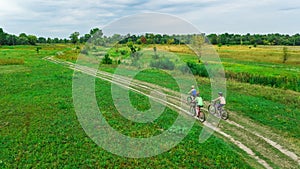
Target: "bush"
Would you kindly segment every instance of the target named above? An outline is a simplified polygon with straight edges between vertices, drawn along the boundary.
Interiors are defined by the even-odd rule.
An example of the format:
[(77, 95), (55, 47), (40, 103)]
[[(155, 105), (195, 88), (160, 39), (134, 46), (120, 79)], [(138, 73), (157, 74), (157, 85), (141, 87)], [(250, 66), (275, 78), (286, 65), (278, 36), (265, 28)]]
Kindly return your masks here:
[[(199, 64), (191, 62), (187, 62), (187, 65), (190, 70), (193, 74), (194, 75), (198, 75), (203, 77), (207, 77), (209, 76), (207, 71), (204, 65), (205, 64)], [(187, 73), (186, 71), (185, 73)]]
[(105, 54), (104, 58), (102, 59), (102, 63), (105, 64), (112, 64), (112, 59), (110, 58), (108, 54)]
[(151, 67), (163, 69), (168, 70), (174, 70), (175, 66), (175, 64), (167, 58), (162, 58), (164, 59), (160, 59), (157, 61), (151, 61), (150, 64)]
[(37, 47), (36, 50), (36, 51), (39, 55), (39, 51), (43, 48), (41, 47)]
[(120, 50), (121, 55), (125, 55), (129, 52), (127, 50)]
[(191, 73), (191, 72), (190, 68), (186, 65), (182, 65), (177, 68), (184, 74), (186, 74)]
[(83, 54), (88, 55), (88, 50), (87, 49), (83, 49), (83, 51), (82, 49), (80, 53)]

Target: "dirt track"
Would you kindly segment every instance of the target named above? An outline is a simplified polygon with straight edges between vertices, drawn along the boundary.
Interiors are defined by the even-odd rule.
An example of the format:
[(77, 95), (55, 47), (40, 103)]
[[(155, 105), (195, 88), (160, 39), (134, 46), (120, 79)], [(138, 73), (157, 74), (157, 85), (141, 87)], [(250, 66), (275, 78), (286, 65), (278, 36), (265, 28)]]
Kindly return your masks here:
[[(214, 123), (219, 121), (214, 117), (207, 114), (208, 120), (202, 124), (212, 129), (227, 140), (233, 143), (243, 150), (265, 168), (300, 168), (300, 163), (299, 152), (296, 153), (290, 150), (267, 137), (271, 131), (269, 129), (250, 121), (248, 124), (248, 119), (240, 117), (234, 112), (229, 112), (230, 116), (230, 119), (225, 121), (221, 120), (219, 125)], [(187, 115), (191, 116), (188, 105), (182, 106), (185, 101), (186, 96), (178, 92), (149, 83), (144, 82), (137, 80), (131, 80), (130, 78), (101, 71), (84, 66), (76, 65), (73, 63), (55, 59), (52, 57), (47, 57), (45, 60), (62, 65), (70, 69), (84, 73), (129, 89), (133, 91), (147, 96), (158, 102), (164, 103), (165, 104), (172, 109), (178, 112), (183, 112)], [(161, 99), (161, 97), (156, 97), (150, 94), (151, 91), (155, 91), (159, 94), (166, 96), (166, 100)], [(284, 139), (277, 135), (273, 134), (274, 137), (284, 141)], [(261, 128), (258, 133), (257, 128)], [(242, 124), (239, 122), (245, 122)]]

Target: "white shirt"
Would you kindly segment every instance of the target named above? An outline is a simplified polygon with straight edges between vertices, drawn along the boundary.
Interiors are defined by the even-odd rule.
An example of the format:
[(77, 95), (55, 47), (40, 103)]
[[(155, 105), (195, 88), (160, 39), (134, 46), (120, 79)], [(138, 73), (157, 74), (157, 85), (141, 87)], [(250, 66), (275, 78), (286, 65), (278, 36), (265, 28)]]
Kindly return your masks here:
[(220, 100), (220, 104), (224, 104), (225, 106), (226, 103), (225, 98), (222, 96), (219, 97), (215, 100)]

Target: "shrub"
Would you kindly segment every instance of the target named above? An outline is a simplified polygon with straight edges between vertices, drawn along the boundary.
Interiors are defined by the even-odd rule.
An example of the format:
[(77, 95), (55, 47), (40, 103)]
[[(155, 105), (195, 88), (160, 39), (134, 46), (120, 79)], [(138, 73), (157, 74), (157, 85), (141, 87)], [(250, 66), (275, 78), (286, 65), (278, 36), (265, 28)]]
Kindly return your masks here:
[(288, 59), (288, 48), (287, 47), (283, 47), (283, 63), (285, 63)]
[(39, 55), (39, 51), (43, 48), (41, 47), (37, 47), (36, 50), (36, 51)]
[(127, 50), (120, 50), (121, 55), (125, 55), (129, 52)]
[(163, 69), (168, 70), (174, 70), (175, 66), (175, 64), (167, 58), (162, 58), (164, 59), (160, 59), (156, 61), (151, 61), (150, 64), (151, 67)]
[(88, 55), (88, 50), (87, 49), (83, 49), (83, 51), (82, 49), (80, 53), (83, 54)]
[(185, 74), (190, 73), (191, 73), (191, 72), (190, 68), (186, 65), (182, 65), (178, 67), (178, 68), (181, 72)]
[(112, 64), (112, 59), (110, 58), (108, 54), (105, 54), (104, 58), (102, 59), (102, 63), (105, 64)]
[(199, 64), (191, 62), (187, 62), (187, 65), (190, 70), (193, 74), (194, 75), (198, 75), (203, 77), (207, 77), (209, 76), (204, 64)]

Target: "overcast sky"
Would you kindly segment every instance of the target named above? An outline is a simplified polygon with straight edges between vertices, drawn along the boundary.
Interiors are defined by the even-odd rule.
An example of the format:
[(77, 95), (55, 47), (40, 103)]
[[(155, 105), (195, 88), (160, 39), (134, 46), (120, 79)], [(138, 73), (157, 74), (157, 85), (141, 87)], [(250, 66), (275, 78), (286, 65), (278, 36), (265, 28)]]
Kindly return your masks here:
[(83, 34), (88, 33), (91, 28), (97, 27), (102, 28), (112, 22), (117, 20), (122, 17), (147, 12), (156, 12), (168, 14), (179, 17), (193, 24), (200, 32), (207, 33), (239, 33), (243, 34), (248, 33), (257, 33), (261, 34), (272, 33), (295, 34), (300, 32), (300, 2), (297, 0), (150, 0), (54, 0), (0, 0), (0, 26), (6, 32), (18, 35), (23, 32), (27, 34), (33, 34), (38, 36), (68, 38), (72, 32), (77, 31)]

